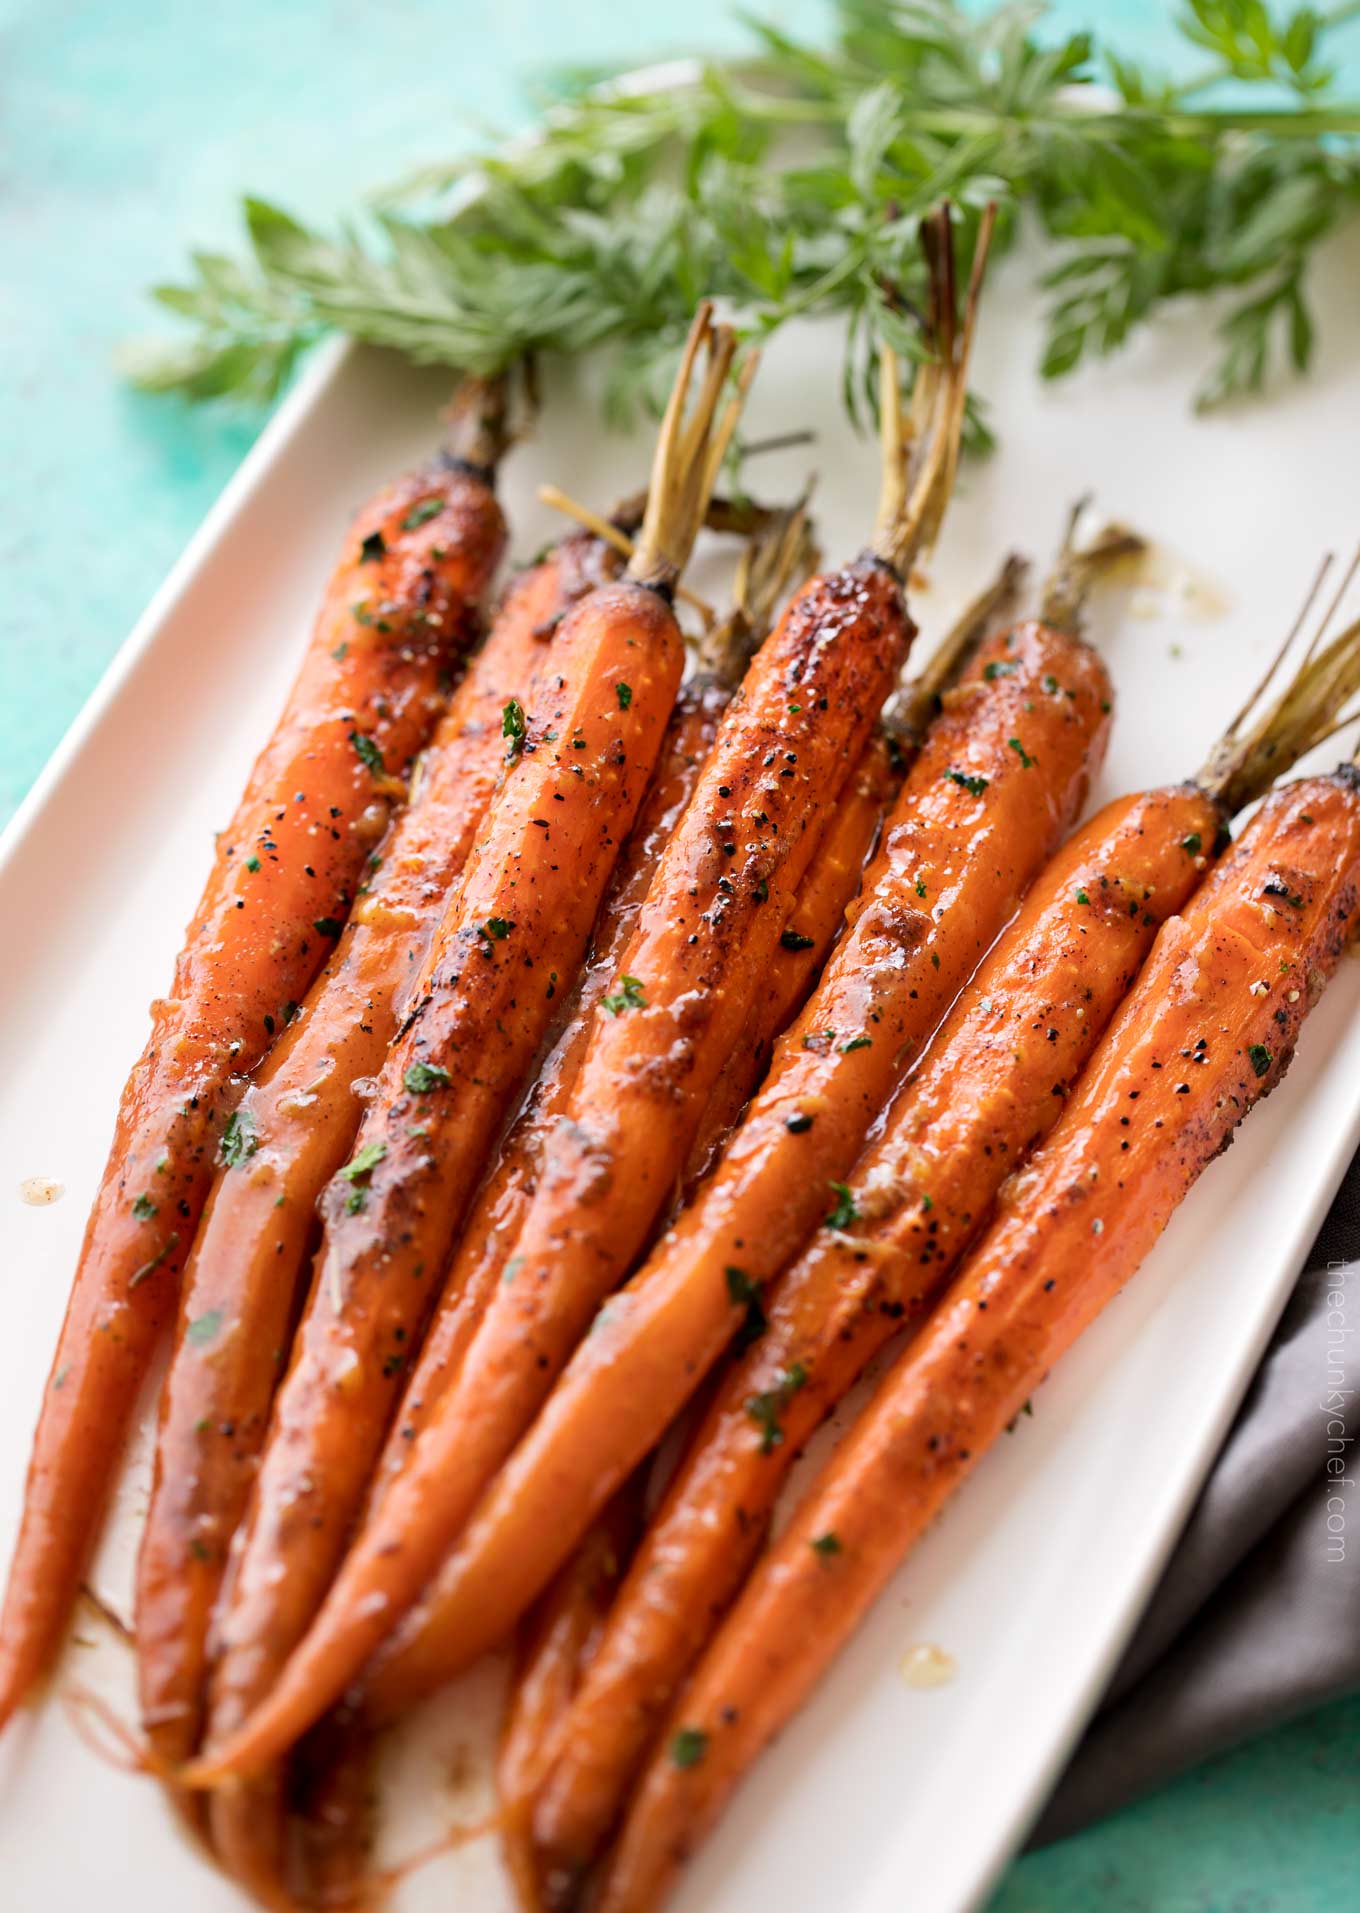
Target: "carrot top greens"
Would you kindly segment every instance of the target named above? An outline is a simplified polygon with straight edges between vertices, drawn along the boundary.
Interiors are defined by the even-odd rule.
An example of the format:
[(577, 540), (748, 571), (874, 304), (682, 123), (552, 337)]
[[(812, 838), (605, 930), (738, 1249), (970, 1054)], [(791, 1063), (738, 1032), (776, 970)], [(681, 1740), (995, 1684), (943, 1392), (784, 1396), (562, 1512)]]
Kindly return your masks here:
[(915, 238), (920, 218), (946, 192), (957, 201), (970, 238), (985, 200), (1001, 202), (1003, 245), (1027, 211), (1049, 248), (1043, 375), (1053, 378), (1118, 347), (1167, 300), (1229, 293), (1200, 404), (1258, 391), (1282, 364), (1305, 370), (1313, 347), (1305, 274), (1320, 240), (1360, 210), (1360, 104), (1334, 100), (1327, 44), (1360, 7), (1271, 9), (1264, 0), (1190, 0), (1180, 28), (1204, 61), (1179, 82), (1123, 58), (1090, 33), (1046, 34), (1040, 6), (1005, 4), (966, 13), (952, 0), (839, 0), (831, 45), (804, 45), (771, 24), (752, 23), (753, 53), (644, 90), (571, 87), (547, 111), (533, 140), (430, 168), (329, 238), (260, 200), (245, 201), (250, 262), (196, 253), (189, 283), (156, 287), (154, 296), (193, 326), (188, 338), (138, 347), (127, 363), (139, 384), (196, 398), (271, 398), (308, 345), (333, 330), (399, 349), (418, 360), (490, 374), (530, 351), (613, 350), (605, 404), (614, 419), (661, 408), (696, 300), (715, 296), (756, 339), (801, 313), (838, 313), (845, 323), (843, 397), (856, 421), (875, 411), (880, 347), (920, 356), (909, 310), (925, 289)]

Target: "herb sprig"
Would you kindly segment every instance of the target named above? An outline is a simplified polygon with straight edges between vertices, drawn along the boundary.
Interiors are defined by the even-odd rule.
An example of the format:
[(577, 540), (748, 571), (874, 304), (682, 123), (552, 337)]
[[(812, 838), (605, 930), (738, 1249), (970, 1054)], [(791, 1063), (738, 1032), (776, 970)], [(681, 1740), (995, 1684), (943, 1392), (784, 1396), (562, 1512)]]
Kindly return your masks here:
[(309, 345), (331, 330), (399, 349), (415, 359), (487, 374), (532, 351), (571, 354), (613, 347), (605, 407), (616, 423), (660, 405), (683, 333), (702, 294), (725, 300), (749, 335), (761, 338), (798, 314), (835, 313), (846, 323), (843, 397), (857, 423), (872, 412), (879, 347), (919, 351), (906, 314), (922, 292), (915, 239), (920, 217), (947, 192), (970, 228), (987, 197), (1001, 200), (1003, 243), (1026, 212), (1051, 248), (1043, 375), (1054, 379), (1116, 348), (1169, 301), (1227, 293), (1231, 302), (1217, 324), (1219, 352), (1198, 394), (1202, 406), (1260, 391), (1283, 364), (1306, 370), (1314, 346), (1306, 272), (1320, 241), (1360, 210), (1360, 106), (1333, 101), (1328, 40), (1359, 8), (1271, 10), (1263, 0), (1190, 0), (1180, 30), (1207, 61), (1177, 84), (1078, 33), (1050, 38), (1035, 30), (1043, 9), (1021, 1), (967, 14), (951, 0), (838, 0), (835, 43), (823, 50), (759, 24), (754, 58), (704, 67), (691, 85), (580, 93), (553, 105), (534, 140), (427, 170), (332, 240), (258, 199), (245, 202), (250, 264), (199, 252), (189, 284), (156, 287), (155, 297), (195, 327), (188, 340), (140, 348), (129, 367), (140, 385), (195, 397), (270, 398)]

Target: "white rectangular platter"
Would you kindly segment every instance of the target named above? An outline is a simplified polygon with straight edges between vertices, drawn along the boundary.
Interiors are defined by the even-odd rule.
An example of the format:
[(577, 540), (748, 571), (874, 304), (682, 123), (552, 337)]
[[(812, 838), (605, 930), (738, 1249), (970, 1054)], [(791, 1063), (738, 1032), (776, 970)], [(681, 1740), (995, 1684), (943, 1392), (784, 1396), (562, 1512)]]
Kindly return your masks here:
[[(978, 1904), (1031, 1821), (1125, 1640), (1242, 1392), (1360, 1132), (1360, 966), (1348, 962), (1308, 1027), (1291, 1078), (1200, 1183), (1144, 1271), (1036, 1398), (1035, 1413), (987, 1462), (904, 1570), (814, 1701), (762, 1763), (683, 1885), (676, 1913), (744, 1913), (755, 1905), (836, 1906), (849, 1913), (955, 1913)], [(122, 1082), (199, 890), (211, 841), (273, 720), (349, 510), (379, 481), (430, 449), (446, 381), (373, 353), (332, 352), (284, 406), (119, 657), (7, 835), (0, 853), (0, 1205), (0, 1562), (8, 1558), (39, 1395)], [(1290, 620), (1321, 551), (1356, 538), (1354, 447), (1360, 420), (1360, 358), (1347, 351), (1345, 314), (1360, 309), (1360, 258), (1330, 252), (1318, 272), (1323, 335), (1315, 373), (1264, 405), (1199, 422), (1188, 405), (1206, 350), (1203, 314), (1165, 325), (1121, 359), (1052, 389), (1039, 386), (1032, 259), (1005, 262), (988, 291), (975, 370), (1002, 442), (991, 461), (968, 470), (917, 610), (927, 644), (1008, 547), (1049, 553), (1068, 502), (1084, 487), (1155, 540), (1159, 560), (1120, 621), (1096, 621), (1118, 685), (1117, 728), (1097, 798), (1192, 772)], [(183, 1841), (150, 1782), (128, 1777), (90, 1751), (55, 1701), (0, 1741), (0, 1902), (25, 1912), (228, 1913), (244, 1903)], [(858, 549), (873, 513), (876, 455), (838, 416), (835, 336), (811, 327), (777, 342), (757, 382), (745, 430), (753, 438), (808, 424), (816, 447), (767, 457), (751, 475), (764, 493), (791, 492), (814, 462), (824, 548), (836, 559)], [(400, 1795), (383, 1849), (391, 1859), (489, 1806), (486, 1760), (501, 1674), (488, 1665), (430, 1708), (388, 1761)], [(513, 455), (503, 484), (520, 556), (553, 529), (534, 488), (547, 477), (599, 505), (641, 481), (648, 447), (599, 432), (587, 379), (554, 379), (538, 437)], [(409, 1877), (397, 1908), (510, 1907), (493, 1843), (485, 1838)], [(135, 1454), (94, 1579), (124, 1614), (147, 1471)], [(57, 1681), (93, 1683), (132, 1716), (127, 1654), (86, 1617)], [(898, 1672), (905, 1650), (925, 1642), (948, 1650), (958, 1676), (930, 1692), (907, 1686)], [(53, 1177), (66, 1194), (47, 1209), (20, 1203), (20, 1180)]]

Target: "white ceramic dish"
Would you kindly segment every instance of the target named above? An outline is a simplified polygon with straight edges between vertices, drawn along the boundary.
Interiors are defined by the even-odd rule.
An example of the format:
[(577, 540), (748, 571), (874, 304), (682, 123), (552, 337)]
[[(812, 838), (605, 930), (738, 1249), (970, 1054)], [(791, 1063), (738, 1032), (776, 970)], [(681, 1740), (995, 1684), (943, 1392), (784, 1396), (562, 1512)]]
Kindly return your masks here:
[[(986, 1464), (899, 1577), (827, 1683), (747, 1785), (676, 1900), (677, 1913), (737, 1913), (754, 1905), (839, 1906), (847, 1913), (958, 1913), (978, 1902), (1038, 1808), (1149, 1591), (1360, 1133), (1360, 968), (1347, 963), (1306, 1032), (1293, 1075), (1192, 1195), (1146, 1269), (1037, 1397), (1034, 1416)], [(122, 1081), (200, 885), (212, 829), (227, 814), (282, 694), (348, 510), (377, 482), (429, 448), (445, 381), (367, 351), (324, 355), (271, 425), (118, 658), (15, 821), (0, 850), (0, 1150), (5, 1256), (0, 1292), (0, 1559), (7, 1557), (43, 1378)], [(1341, 315), (1360, 304), (1355, 252), (1321, 261), (1322, 347), (1313, 377), (1261, 407), (1197, 423), (1187, 405), (1206, 348), (1202, 314), (1163, 326), (1119, 361), (1047, 390), (1034, 377), (1038, 322), (1023, 258), (996, 271), (981, 326), (976, 381), (992, 402), (1002, 450), (966, 476), (918, 610), (928, 640), (1008, 547), (1050, 551), (1068, 500), (1083, 487), (1156, 539), (1162, 562), (1107, 643), (1121, 703), (1100, 797), (1192, 771), (1289, 620), (1320, 551), (1354, 539), (1354, 427), (1360, 419), (1360, 362), (1344, 362)], [(243, 1902), (182, 1840), (150, 1783), (119, 1774), (85, 1747), (52, 1704), (0, 1742), (0, 1899), (16, 1910), (225, 1913)], [(746, 426), (751, 437), (808, 423), (819, 443), (761, 464), (762, 490), (792, 490), (813, 460), (826, 550), (849, 555), (864, 537), (876, 486), (873, 448), (854, 440), (837, 412), (834, 336), (811, 326), (778, 342), (760, 374)], [(500, 1673), (489, 1663), (429, 1709), (394, 1748), (387, 1769), (399, 1792), (385, 1846), (393, 1856), (488, 1805), (486, 1758)], [(550, 529), (533, 487), (548, 475), (597, 503), (638, 483), (647, 448), (595, 432), (587, 380), (576, 375), (553, 388), (538, 440), (513, 456), (503, 486), (522, 554)], [(509, 1907), (494, 1845), (485, 1839), (411, 1877), (398, 1907)], [(94, 1580), (123, 1613), (146, 1476), (134, 1455)], [(131, 1712), (127, 1654), (86, 1619), (60, 1677), (89, 1681)], [(922, 1642), (944, 1647), (958, 1667), (952, 1683), (924, 1691), (900, 1677), (903, 1653)], [(66, 1195), (45, 1209), (23, 1205), (17, 1185), (31, 1175), (57, 1179)]]

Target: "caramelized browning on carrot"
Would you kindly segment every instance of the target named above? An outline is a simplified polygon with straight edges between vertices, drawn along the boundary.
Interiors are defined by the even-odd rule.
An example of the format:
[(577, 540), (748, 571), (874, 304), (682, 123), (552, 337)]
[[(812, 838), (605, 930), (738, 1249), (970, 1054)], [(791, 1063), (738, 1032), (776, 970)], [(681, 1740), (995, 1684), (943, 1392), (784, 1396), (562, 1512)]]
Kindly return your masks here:
[(1085, 1061), (1135, 977), (1160, 923), (1182, 906), (1201, 879), (1221, 818), (1214, 801), (1190, 784), (1108, 805), (1049, 865), (946, 1019), (924, 1060), (847, 1178), (846, 1227), (817, 1231), (753, 1324), (759, 1335), (730, 1368), (646, 1536), (561, 1738), (562, 1754), (544, 1785), (534, 1821), (535, 1837), (549, 1876), (572, 1881), (598, 1851), (687, 1669), (745, 1578), (792, 1460), (904, 1317), (928, 1305), (990, 1210), (999, 1185), (1054, 1123)]
[(1349, 766), (1332, 778), (1309, 778), (1269, 798), (1236, 846), (1185, 910), (1162, 928), (1139, 982), (1113, 1021), (1047, 1141), (1005, 1193), (1001, 1211), (922, 1333), (909, 1345), (767, 1559), (758, 1566), (682, 1697), (643, 1778), (597, 1902), (605, 1913), (655, 1906), (749, 1764), (804, 1699), (913, 1542), (1069, 1346), (1136, 1269), (1197, 1177), (1289, 1064), (1302, 1020), (1337, 964), (1360, 914), (1360, 780)]
[[(452, 885), (461, 872), (508, 754), (503, 712), (528, 704), (535, 671), (550, 656), (547, 635), (562, 612), (612, 570), (596, 540), (575, 536), (517, 578), (420, 763), (412, 801), (381, 844), (338, 946), (238, 1107), (234, 1161), (219, 1172), (186, 1273), (175, 1354), (162, 1397), (152, 1499), (139, 1560), (136, 1628), (143, 1725), (153, 1747), (174, 1762), (196, 1751), (201, 1727), (208, 1624), (231, 1538), (242, 1515), (300, 1297), (299, 1281), (315, 1242), (315, 1205), (325, 1185), (351, 1153), (367, 1081), (378, 1072)], [(225, 1319), (236, 1326), (225, 1346), (195, 1325)]]
[(821, 1222), (840, 1216), (845, 1200), (838, 1184), (856, 1158), (870, 1124), (1079, 808), (1107, 736), (1108, 678), (1094, 652), (1074, 638), (1028, 624), (987, 646), (930, 731), (891, 816), (845, 935), (804, 1012), (780, 1042), (770, 1074), (709, 1180), (629, 1284), (610, 1301), (528, 1434), (502, 1471), (427, 1599), (422, 1637), (412, 1627), (372, 1674), (373, 1704), (384, 1713), (482, 1651), (545, 1583), (613, 1487), (652, 1447), (759, 1302), (761, 1288)]
[(246, 1075), (262, 1059), (332, 949), (407, 768), (439, 714), (441, 683), (474, 634), (474, 613), (504, 548), (504, 524), (486, 476), (456, 461), (434, 464), (388, 488), (358, 515), (330, 585), (297, 681), (232, 820), (217, 840), (213, 872), (188, 928), (169, 994), (152, 1006), (152, 1033), (123, 1093), (111, 1153), (91, 1214), (35, 1440), (23, 1519), (0, 1627), (0, 1725), (44, 1671), (57, 1648), (120, 1454), (129, 1418), (161, 1332), (172, 1320), (179, 1279), (221, 1148), (229, 1161), (245, 1142), (231, 1119)]
[(339, 1695), (425, 1584), (472, 1505), (540, 1403), (603, 1294), (625, 1273), (675, 1184), (708, 1094), (775, 953), (784, 921), (834, 797), (858, 759), (911, 633), (896, 578), (878, 561), (866, 560), (805, 586), (759, 653), (725, 718), (692, 800), (667, 846), (610, 990), (602, 997), (567, 1113), (549, 1139), (544, 1168), (494, 1293), (433, 1416), (356, 1539), (312, 1632), (247, 1728), (209, 1773), (277, 1752)]

